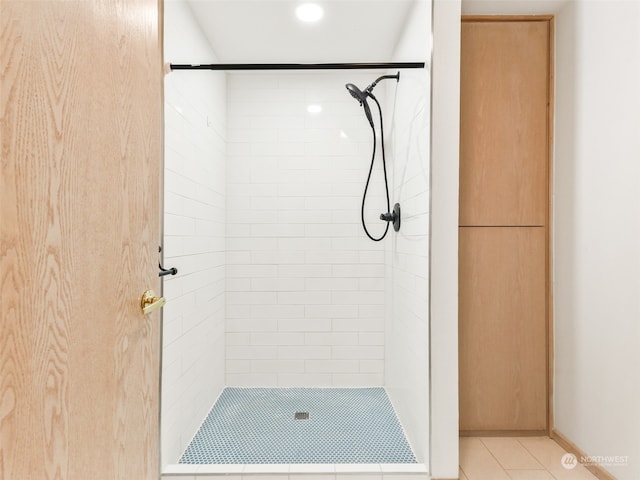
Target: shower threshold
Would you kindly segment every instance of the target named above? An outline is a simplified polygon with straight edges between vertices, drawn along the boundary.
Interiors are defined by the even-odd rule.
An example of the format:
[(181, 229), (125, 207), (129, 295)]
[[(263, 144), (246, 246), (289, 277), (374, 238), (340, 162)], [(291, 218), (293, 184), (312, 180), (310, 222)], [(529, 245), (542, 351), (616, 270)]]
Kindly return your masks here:
[(259, 480), (262, 476), (271, 480), (342, 480), (347, 478), (351, 480), (430, 480), (427, 465), (419, 463), (411, 464), (205, 464), (201, 465), (191, 464), (172, 464), (165, 467), (162, 474), (162, 480), (196, 480)]

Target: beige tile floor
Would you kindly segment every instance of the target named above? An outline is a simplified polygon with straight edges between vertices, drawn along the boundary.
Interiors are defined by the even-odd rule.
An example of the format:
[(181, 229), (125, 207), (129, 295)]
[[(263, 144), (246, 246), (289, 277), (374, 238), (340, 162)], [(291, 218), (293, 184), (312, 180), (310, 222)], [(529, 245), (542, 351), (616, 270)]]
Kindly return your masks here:
[(572, 469), (565, 469), (561, 462), (562, 456), (567, 452), (555, 442), (547, 437), (461, 437), (460, 442), (460, 480), (598, 480), (584, 466), (578, 465)]

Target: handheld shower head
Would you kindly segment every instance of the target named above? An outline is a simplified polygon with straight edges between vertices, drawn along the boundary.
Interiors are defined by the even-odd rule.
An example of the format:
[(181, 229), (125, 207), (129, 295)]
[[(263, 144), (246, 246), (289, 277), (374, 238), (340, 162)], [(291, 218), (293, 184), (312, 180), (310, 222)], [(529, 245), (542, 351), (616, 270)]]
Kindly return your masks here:
[[(383, 119), (383, 113), (379, 102), (373, 94), (372, 91), (381, 80), (388, 79), (395, 79), (399, 82), (399, 72), (395, 75), (384, 75), (379, 77), (363, 91), (353, 84), (348, 82), (345, 86), (351, 96), (358, 101), (363, 108), (371, 126), (373, 141), (371, 162), (368, 175), (363, 194), (361, 209), (361, 220), (363, 228), (367, 236), (372, 240), (377, 242), (385, 238), (389, 230), (389, 223), (393, 222), (394, 230), (398, 231), (400, 227), (400, 207), (398, 203), (391, 214), (389, 191), (386, 166)], [(384, 232), (380, 237), (375, 237), (371, 235), (367, 228), (365, 220), (365, 205), (376, 156), (376, 130), (368, 103), (367, 102), (367, 97), (372, 99), (375, 103), (377, 107), (379, 115), (380, 139), (386, 196), (387, 212), (381, 215), (380, 219), (387, 222)]]
[(351, 83), (349, 83), (345, 85), (346, 89), (348, 90), (352, 97), (362, 103), (366, 98), (366, 94), (363, 93), (358, 87)]
[(372, 116), (371, 111), (367, 102), (366, 98), (368, 94), (367, 91), (363, 92), (357, 87), (353, 84), (349, 83), (345, 85), (346, 88), (354, 99), (358, 100), (360, 104), (364, 109), (367, 118), (372, 128), (374, 128), (374, 124)]

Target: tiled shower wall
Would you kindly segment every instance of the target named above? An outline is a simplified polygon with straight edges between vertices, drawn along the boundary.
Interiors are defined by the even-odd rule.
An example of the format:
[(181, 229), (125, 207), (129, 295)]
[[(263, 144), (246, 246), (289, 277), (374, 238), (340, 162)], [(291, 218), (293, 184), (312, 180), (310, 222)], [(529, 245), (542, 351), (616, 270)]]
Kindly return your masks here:
[[(374, 79), (370, 73), (315, 73), (309, 74), (232, 74), (228, 76), (227, 212), (226, 381), (229, 386), (336, 386), (384, 385), (384, 245), (367, 239), (360, 225), (360, 203), (371, 154), (371, 131), (362, 109), (345, 89), (345, 84), (351, 82), (363, 88)], [(379, 235), (382, 222), (376, 217), (387, 208), (382, 197), (381, 168), (378, 162), (367, 206), (367, 217), (373, 234)], [(308, 105), (318, 105), (323, 110), (314, 114), (307, 111)]]
[[(392, 171), (394, 202), (400, 202), (402, 207), (402, 229), (386, 243), (387, 255), (385, 362), (386, 387), (419, 461), (427, 462), (429, 457), (429, 265), (430, 149), (430, 71), (426, 70), (403, 70), (397, 93), (385, 109), (392, 118), (390, 122), (389, 148)], [(415, 3), (394, 54), (394, 61), (413, 61), (417, 59), (429, 62), (429, 31), (431, 12), (429, 2), (420, 1)]]
[[(224, 385), (225, 219), (225, 181), (226, 91), (224, 74), (209, 72), (173, 72), (165, 77), (165, 122), (164, 267), (178, 267), (178, 275), (164, 277), (164, 295), (168, 300), (163, 315), (162, 404), (161, 428), (162, 432), (162, 460), (164, 464), (176, 462)], [(182, 1), (166, 2), (165, 54), (168, 62), (190, 61), (208, 63), (217, 61), (215, 56), (194, 20), (189, 7)]]

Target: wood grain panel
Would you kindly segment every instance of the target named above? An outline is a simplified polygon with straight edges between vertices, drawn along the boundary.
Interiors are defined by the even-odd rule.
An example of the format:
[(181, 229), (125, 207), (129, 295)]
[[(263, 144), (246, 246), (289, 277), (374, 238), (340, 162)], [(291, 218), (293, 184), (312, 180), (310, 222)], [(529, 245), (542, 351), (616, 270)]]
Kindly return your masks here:
[(159, 314), (146, 318), (140, 313), (139, 299), (144, 289), (159, 288), (157, 262), (162, 120), (162, 64), (157, 0), (123, 0), (44, 2), (3, 0), (0, 4), (1, 39), (0, 60), (0, 140), (2, 153), (0, 168), (0, 479), (158, 479)]
[(544, 227), (461, 227), (459, 233), (459, 276), (460, 430), (546, 430), (546, 425), (546, 296), (546, 233)]
[(547, 111), (549, 100), (549, 21), (502, 22), (464, 21), (462, 25), (461, 62), (460, 179), (460, 226), (546, 225), (547, 189), (548, 122)]

